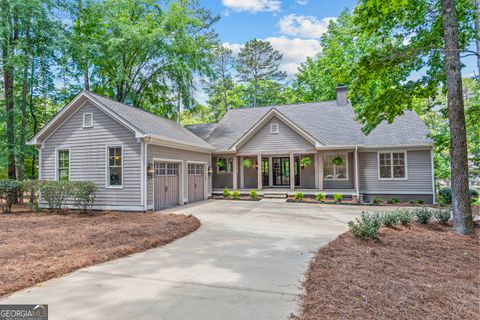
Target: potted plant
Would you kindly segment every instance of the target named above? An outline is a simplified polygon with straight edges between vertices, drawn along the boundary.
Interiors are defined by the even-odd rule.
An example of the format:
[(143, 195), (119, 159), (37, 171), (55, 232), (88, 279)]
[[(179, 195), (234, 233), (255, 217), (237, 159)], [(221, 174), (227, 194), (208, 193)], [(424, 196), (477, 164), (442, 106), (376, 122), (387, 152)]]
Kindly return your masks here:
[(339, 166), (343, 164), (343, 159), (339, 156), (337, 154), (337, 156), (333, 158), (332, 163), (337, 166)]
[(303, 167), (307, 167), (311, 165), (312, 161), (310, 157), (305, 157), (300, 160), (301, 165), (302, 169)]
[(217, 167), (222, 169), (223, 168), (225, 167), (225, 160), (223, 159), (218, 159), (216, 163)]
[(252, 160), (250, 159), (244, 159), (242, 163), (243, 167), (246, 168), (251, 168), (252, 166)]

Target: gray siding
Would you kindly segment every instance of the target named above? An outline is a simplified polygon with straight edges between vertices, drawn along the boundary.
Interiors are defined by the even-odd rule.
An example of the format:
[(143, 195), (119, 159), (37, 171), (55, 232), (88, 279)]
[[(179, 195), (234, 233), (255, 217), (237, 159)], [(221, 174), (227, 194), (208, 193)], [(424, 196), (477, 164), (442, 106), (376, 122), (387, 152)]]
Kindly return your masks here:
[(399, 194), (432, 193), (432, 179), (431, 150), (417, 150), (413, 151), (407, 151), (407, 168), (408, 180), (378, 180), (377, 156), (377, 152), (359, 152), (360, 178), (360, 192), (372, 194), (388, 194), (397, 195)]
[(349, 152), (348, 155), (348, 180), (337, 181), (325, 180), (324, 178), (324, 189), (354, 189), (355, 187), (354, 181), (355, 177), (355, 169), (354, 156), (353, 152)]
[[(93, 181), (98, 185), (99, 189), (96, 199), (96, 206), (100, 208), (102, 206), (121, 209), (141, 210), (141, 179), (140, 175), (141, 165), (140, 157), (141, 149), (135, 138), (134, 134), (95, 106), (87, 103), (80, 108), (47, 139), (42, 150), (41, 173), (41, 179), (48, 180), (55, 180), (55, 149), (70, 148), (70, 180), (86, 180)], [(111, 189), (105, 188), (106, 174), (106, 145), (123, 145), (123, 189)], [(83, 112), (93, 112), (94, 128), (83, 128)]]
[[(188, 202), (188, 182), (187, 161), (207, 162), (207, 170), (211, 165), (211, 156), (209, 153), (205, 153), (183, 150), (149, 144), (147, 147), (147, 159), (148, 163), (153, 163), (153, 158), (181, 160), (183, 164), (179, 170), (179, 171), (183, 172), (183, 196), (184, 202)], [(147, 184), (147, 202), (150, 210), (153, 205), (153, 179), (148, 179)], [(207, 172), (207, 182), (208, 194), (211, 194), (211, 184), (210, 177)]]
[[(264, 126), (238, 150), (241, 153), (257, 153), (255, 152), (267, 153), (270, 151), (278, 152), (279, 151), (304, 150), (310, 150), (314, 148), (314, 146), (299, 135), (279, 119), (273, 118)], [(277, 123), (279, 124), (279, 134), (270, 134), (270, 124)]]

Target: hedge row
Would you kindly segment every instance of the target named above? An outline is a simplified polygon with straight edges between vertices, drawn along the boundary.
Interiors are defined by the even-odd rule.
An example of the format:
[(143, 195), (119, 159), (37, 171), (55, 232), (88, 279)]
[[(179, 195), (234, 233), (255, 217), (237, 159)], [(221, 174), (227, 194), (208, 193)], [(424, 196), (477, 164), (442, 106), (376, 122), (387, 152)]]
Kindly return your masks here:
[(90, 212), (93, 207), (98, 189), (97, 185), (93, 182), (89, 181), (50, 181), (28, 180), (24, 181), (10, 180), (0, 180), (0, 205), (3, 213), (9, 213), (14, 202), (26, 192), (30, 195), (28, 204), (33, 212), (38, 209), (38, 195), (41, 193), (43, 199), (46, 203), (49, 209), (57, 211), (64, 210), (67, 205), (67, 201), (74, 201), (75, 207), (84, 212)]

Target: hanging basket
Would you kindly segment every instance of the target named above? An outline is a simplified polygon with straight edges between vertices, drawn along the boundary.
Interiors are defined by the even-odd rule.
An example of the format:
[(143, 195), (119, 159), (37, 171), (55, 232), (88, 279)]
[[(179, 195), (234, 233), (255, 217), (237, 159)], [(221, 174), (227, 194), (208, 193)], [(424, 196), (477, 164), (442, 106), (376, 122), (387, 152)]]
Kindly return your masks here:
[(307, 167), (311, 165), (312, 163), (312, 161), (310, 157), (305, 157), (300, 160), (300, 163), (302, 167)]
[(339, 156), (337, 156), (333, 158), (332, 163), (337, 166), (339, 166), (343, 164), (343, 159)]
[(246, 168), (251, 168), (252, 166), (252, 160), (250, 159), (244, 159), (242, 163), (243, 167)]
[(222, 168), (226, 167), (225, 166), (225, 161), (222, 159), (218, 159), (216, 163), (217, 167)]

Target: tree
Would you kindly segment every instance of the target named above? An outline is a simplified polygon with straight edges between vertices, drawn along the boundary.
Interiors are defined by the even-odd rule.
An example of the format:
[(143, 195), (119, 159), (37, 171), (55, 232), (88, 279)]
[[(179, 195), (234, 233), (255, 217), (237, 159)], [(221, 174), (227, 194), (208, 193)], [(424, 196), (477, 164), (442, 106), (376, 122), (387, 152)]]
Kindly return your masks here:
[(253, 83), (254, 90), (253, 95), (253, 107), (257, 107), (257, 100), (259, 81), (264, 80), (284, 80), (287, 74), (283, 71), (279, 71), (279, 65), (283, 57), (278, 51), (274, 49), (268, 41), (254, 39), (247, 42), (240, 52), (238, 58), (237, 71), (241, 80), (247, 82)]

